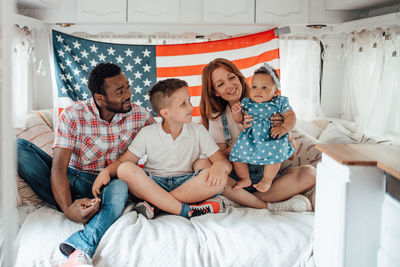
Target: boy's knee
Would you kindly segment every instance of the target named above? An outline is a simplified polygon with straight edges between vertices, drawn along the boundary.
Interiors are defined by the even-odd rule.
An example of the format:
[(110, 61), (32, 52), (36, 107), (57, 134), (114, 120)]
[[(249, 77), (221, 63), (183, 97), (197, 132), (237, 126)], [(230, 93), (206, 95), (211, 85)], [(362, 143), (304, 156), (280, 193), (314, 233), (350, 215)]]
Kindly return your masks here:
[(139, 168), (136, 164), (129, 162), (124, 162), (120, 164), (117, 170), (117, 174), (118, 178), (124, 181), (125, 181), (131, 177), (135, 177), (137, 175), (135, 175)]

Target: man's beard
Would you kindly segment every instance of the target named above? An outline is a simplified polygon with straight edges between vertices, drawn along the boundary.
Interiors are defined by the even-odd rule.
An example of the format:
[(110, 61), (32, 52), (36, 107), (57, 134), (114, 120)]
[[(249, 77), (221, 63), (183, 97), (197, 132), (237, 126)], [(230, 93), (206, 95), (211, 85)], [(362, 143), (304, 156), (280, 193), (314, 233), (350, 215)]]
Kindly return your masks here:
[[(130, 104), (131, 103), (130, 99), (127, 100), (121, 103), (120, 103), (119, 107), (117, 104), (110, 104), (107, 100), (106, 105), (106, 109), (111, 112), (116, 113), (126, 113), (130, 111), (131, 111), (132, 107)], [(129, 101), (129, 106), (126, 108), (124, 108), (124, 104), (128, 103)]]

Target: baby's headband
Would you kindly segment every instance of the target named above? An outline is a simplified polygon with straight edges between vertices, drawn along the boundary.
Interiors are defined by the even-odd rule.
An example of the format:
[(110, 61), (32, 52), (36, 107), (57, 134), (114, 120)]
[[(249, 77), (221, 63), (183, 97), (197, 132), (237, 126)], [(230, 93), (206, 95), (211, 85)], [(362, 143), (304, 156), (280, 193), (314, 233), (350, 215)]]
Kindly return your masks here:
[(268, 73), (273, 79), (278, 89), (279, 91), (281, 87), (280, 85), (280, 82), (272, 68), (268, 63), (264, 62), (263, 66), (265, 67)]

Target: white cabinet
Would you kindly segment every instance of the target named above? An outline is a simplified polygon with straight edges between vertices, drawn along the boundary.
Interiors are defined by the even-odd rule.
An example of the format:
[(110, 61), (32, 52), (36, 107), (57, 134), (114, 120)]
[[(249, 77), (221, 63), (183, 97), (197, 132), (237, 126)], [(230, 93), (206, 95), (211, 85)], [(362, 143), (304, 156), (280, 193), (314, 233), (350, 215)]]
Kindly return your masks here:
[(179, 22), (179, 0), (151, 0), (153, 1), (145, 0), (128, 0), (128, 22), (143, 23), (175, 23)]
[(335, 145), (317, 145), (316, 147), (323, 152), (321, 162), (317, 167), (316, 202), (314, 232), (314, 261), (317, 267), (351, 267), (355, 266), (376, 267), (380, 242), (382, 205), (385, 193), (385, 176), (384, 171), (377, 167), (379, 163), (375, 158), (381, 160), (387, 158), (399, 166), (399, 162), (393, 159), (400, 158), (400, 149), (376, 145), (351, 145), (337, 144)]
[(111, 1), (107, 0), (77, 0), (76, 3), (76, 19), (78, 22), (87, 23), (122, 23), (126, 22), (126, 10), (127, 0), (115, 0)]
[(308, 0), (282, 0), (278, 1), (272, 0), (256, 0), (256, 23), (264, 23), (271, 24), (279, 26), (282, 25), (305, 24), (308, 22)]
[(221, 0), (217, 1), (213, 0), (203, 0), (203, 23), (218, 23), (222, 24), (226, 23), (231, 24), (253, 24), (254, 20), (255, 0)]

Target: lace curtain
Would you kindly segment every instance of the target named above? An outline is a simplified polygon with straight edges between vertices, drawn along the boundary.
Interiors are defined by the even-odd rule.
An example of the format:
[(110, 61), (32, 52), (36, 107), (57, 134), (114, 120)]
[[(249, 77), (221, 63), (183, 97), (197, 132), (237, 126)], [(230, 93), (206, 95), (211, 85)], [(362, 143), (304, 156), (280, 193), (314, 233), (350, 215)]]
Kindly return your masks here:
[(320, 43), (318, 39), (314, 37), (307, 37), (303, 38), (299, 37), (286, 37), (284, 36), (279, 39), (280, 53), (281, 79), (282, 95), (289, 97), (289, 101), (298, 119), (308, 120), (323, 115), (320, 106), (320, 64), (321, 54)]
[(16, 107), (13, 112), (13, 121), (14, 127), (25, 127), (25, 115), (32, 107), (32, 99), (31, 95), (32, 85), (32, 68), (31, 64), (36, 61), (36, 56), (34, 44), (34, 39), (30, 30), (26, 27), (22, 28), (16, 25), (13, 32), (12, 49), (12, 67), (11, 71), (12, 75), (12, 98), (13, 106)]
[(399, 103), (400, 97), (400, 27), (396, 26), (385, 30), (379, 29), (349, 34), (344, 48), (345, 52), (345, 74), (343, 84), (343, 90), (342, 115), (344, 119), (355, 121), (358, 126), (358, 135), (361, 136), (362, 134), (373, 137), (387, 137), (400, 140), (400, 107)]

